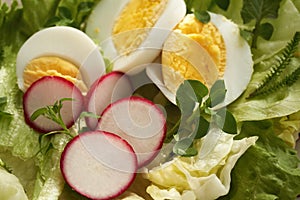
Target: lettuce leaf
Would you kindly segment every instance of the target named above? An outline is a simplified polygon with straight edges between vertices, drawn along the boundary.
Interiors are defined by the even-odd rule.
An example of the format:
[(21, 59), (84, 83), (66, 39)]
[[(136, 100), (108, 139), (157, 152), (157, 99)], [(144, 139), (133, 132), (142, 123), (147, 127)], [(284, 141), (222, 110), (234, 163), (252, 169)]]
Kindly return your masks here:
[[(258, 40), (258, 44), (257, 49), (252, 49), (254, 62), (257, 63), (270, 57), (279, 52), (285, 45), (293, 36), (295, 32), (300, 31), (300, 13), (297, 8), (293, 1), (289, 0), (283, 0), (279, 9), (278, 18), (266, 20), (269, 23), (273, 25), (274, 29), (273, 35), (270, 40), (265, 40), (261, 38)], [(299, 2), (298, 5), (299, 7)]]
[(0, 51), (3, 46), (12, 45), (14, 49), (16, 49), (24, 42), (25, 38), (25, 36), (17, 29), (19, 29), (21, 24), (20, 20), (22, 16), (22, 11), (18, 5), (17, 1), (14, 0), (10, 7), (5, 3), (1, 3), (1, 0), (0, 3)]
[[(11, 114), (10, 118), (4, 117), (0, 117), (0, 158), (12, 169), (13, 173), (17, 176), (27, 192), (28, 198), (33, 199), (40, 199), (44, 195), (46, 199), (54, 196), (58, 197), (64, 187), (64, 181), (60, 173), (59, 160), (63, 145), (67, 142), (65, 138), (55, 139), (59, 136), (52, 137), (55, 142), (52, 142), (53, 149), (45, 153), (41, 153), (39, 138), (41, 135), (34, 131), (25, 123), (21, 100), (23, 94), (18, 88), (16, 80), (15, 63), (16, 54), (12, 52), (12, 48), (7, 46), (4, 50), (4, 59), (1, 63), (0, 76), (2, 82), (0, 86), (0, 96), (7, 98), (7, 102), (3, 109), (6, 112)], [(47, 192), (47, 196), (43, 194)]]
[[(251, 80), (246, 90), (242, 96), (229, 107), (230, 111), (234, 114), (238, 121), (261, 120), (286, 116), (299, 111), (300, 107), (299, 100), (300, 96), (299, 81), (295, 83), (290, 87), (280, 90), (270, 95), (262, 97), (264, 98), (247, 99), (250, 93), (255, 90), (264, 78), (267, 72), (274, 61), (273, 57), (281, 50), (285, 47), (286, 44), (290, 41), (297, 30), (300, 31), (300, 15), (297, 9), (291, 1), (287, 0), (282, 2), (282, 5), (279, 11), (279, 16), (276, 20), (270, 21), (276, 28), (270, 41), (259, 40), (258, 46), (259, 48), (253, 51), (255, 61), (254, 72)], [(293, 59), (289, 66), (289, 73), (300, 66), (300, 57)], [(291, 23), (286, 23), (288, 21)]]
[[(26, 39), (36, 32), (48, 26), (59, 25), (65, 25), (72, 26), (78, 28), (85, 28), (81, 26), (84, 22), (84, 21), (91, 11), (95, 3), (100, 0), (20, 0), (21, 4), (20, 6), (17, 0), (13, 0), (11, 6), (9, 6), (5, 3), (0, 3), (0, 50), (2, 46), (12, 46), (15, 52), (17, 51), (25, 41)], [(67, 20), (71, 21), (71, 23), (63, 23)]]
[(2, 180), (0, 183), (0, 189), (1, 199), (18, 200), (28, 200), (23, 188), (16, 176), (13, 175), (8, 172), (0, 167), (0, 179)]
[(297, 140), (299, 139), (300, 125), (300, 112), (297, 112), (290, 115), (278, 118), (271, 119), (274, 125), (274, 133), (280, 138), (284, 141), (291, 147), (295, 148)]
[[(24, 160), (12, 155), (10, 151), (8, 150), (4, 150), (1, 146), (0, 151), (0, 157), (5, 163), (7, 167), (8, 167), (12, 174), (16, 176), (26, 192), (27, 197), (32, 200), (33, 193), (33, 189), (35, 185), (38, 168), (35, 163), (35, 161), (33, 158), (31, 159)], [(4, 181), (6, 180), (0, 179), (0, 184), (2, 184), (2, 180)]]
[(295, 150), (288, 146), (279, 138), (275, 135), (272, 120), (267, 121), (253, 122), (246, 122), (242, 124), (241, 134), (237, 137), (240, 138), (254, 136), (258, 136), (259, 138), (255, 145), (249, 148), (247, 152), (238, 160), (232, 172), (232, 176), (231, 189), (229, 194), (219, 199), (220, 200), (224, 200), (228, 199), (232, 200), (239, 199), (276, 199), (295, 200), (300, 190), (300, 168), (297, 167), (300, 162)]
[[(299, 98), (300, 100), (300, 89), (299, 87), (300, 83), (300, 79), (291, 86), (282, 88), (271, 94), (261, 97), (254, 98), (248, 99), (249, 94), (255, 90), (256, 88), (266, 76), (266, 72), (270, 65), (273, 60), (266, 60), (261, 62), (255, 66), (255, 70), (251, 80), (246, 90), (243, 95), (228, 107), (229, 109), (235, 117), (237, 121), (261, 120), (274, 118), (286, 116), (294, 113), (300, 110)], [(289, 66), (290, 70), (295, 70), (300, 64), (300, 59), (295, 59), (293, 63)]]
[(22, 5), (19, 5), (18, 0), (14, 0), (10, 7), (5, 3), (1, 3), (0, 8), (0, 43), (3, 46), (12, 46), (15, 52), (17, 51), (27, 38), (34, 33), (44, 27), (45, 24), (49, 17), (50, 16), (54, 15), (59, 0), (21, 0)]
[(13, 156), (16, 156), (22, 159), (27, 159), (31, 158), (35, 156), (39, 150), (39, 145), (38, 140), (39, 134), (35, 132), (30, 128), (27, 125), (24, 120), (22, 105), (22, 97), (23, 93), (18, 89), (15, 64), (16, 54), (12, 52), (12, 48), (8, 47), (4, 49), (4, 60), (1, 64), (0, 71), (0, 78), (1, 82), (0, 87), (0, 97), (7, 97), (7, 102), (4, 108), (5, 112), (10, 113), (12, 118), (9, 121), (7, 118), (3, 117), (0, 118), (0, 129), (0, 147), (11, 150)]
[[(1, 82), (0, 87), (0, 99), (4, 98), (7, 100), (6, 104), (1, 103), (0, 122), (0, 157), (12, 170), (13, 174), (17, 176), (24, 188), (29, 199), (58, 199), (63, 191), (66, 199), (69, 199), (69, 192), (64, 192), (65, 187), (65, 183), (61, 174), (59, 164), (59, 159), (64, 146), (68, 142), (70, 138), (60, 135), (55, 135), (48, 140), (51, 147), (48, 151), (41, 151), (40, 147), (40, 135), (27, 126), (24, 120), (22, 105), (22, 97), (23, 93), (18, 89), (17, 82), (15, 64), (17, 52), (26, 39), (39, 30), (44, 28), (50, 24), (46, 24), (59, 13), (64, 6), (72, 14), (71, 18), (75, 22), (67, 25), (81, 27), (86, 17), (92, 9), (93, 3), (99, 0), (89, 0), (85, 1), (77, 0), (21, 0), (19, 5), (17, 0), (13, 0), (10, 6), (0, 0), (0, 78)], [(0, 179), (0, 184), (5, 180)]]
[(227, 134), (219, 130), (218, 134), (215, 132), (218, 136), (216, 145), (213, 148), (209, 153), (206, 152), (204, 143), (205, 139), (201, 139), (196, 145), (196, 148), (200, 150), (198, 155), (194, 157), (182, 158), (184, 157), (177, 157), (170, 161), (152, 169), (148, 172), (147, 177), (152, 183), (147, 189), (147, 192), (155, 199), (185, 199), (189, 200), (196, 199), (201, 199), (212, 200), (228, 193), (231, 179), (230, 176), (231, 171), (236, 162), (239, 158), (249, 147), (255, 143), (257, 137), (244, 138), (241, 140), (234, 140), (234, 135)]

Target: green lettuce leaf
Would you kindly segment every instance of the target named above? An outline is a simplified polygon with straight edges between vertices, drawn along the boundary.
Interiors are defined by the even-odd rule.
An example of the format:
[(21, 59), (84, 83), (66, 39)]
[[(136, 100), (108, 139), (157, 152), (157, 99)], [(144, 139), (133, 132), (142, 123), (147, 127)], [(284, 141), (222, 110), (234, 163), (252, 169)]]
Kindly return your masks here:
[[(63, 136), (56, 135), (49, 139), (51, 148), (47, 151), (41, 151), (39, 142), (40, 135), (27, 126), (24, 120), (22, 105), (22, 99), (23, 93), (18, 89), (15, 65), (16, 55), (19, 49), (26, 39), (36, 32), (48, 26), (48, 22), (54, 17), (59, 14), (65, 14), (62, 16), (67, 17), (67, 13), (59, 13), (66, 8), (71, 14), (70, 19), (72, 23), (67, 25), (82, 28), (85, 18), (91, 11), (94, 2), (98, 2), (98, 0), (83, 1), (77, 0), (21, 0), (19, 5), (17, 0), (13, 0), (10, 6), (0, 0), (0, 78), (1, 82), (0, 87), (1, 108), (0, 115), (0, 157), (12, 170), (13, 174), (17, 176), (24, 188), (29, 199), (58, 199), (62, 192), (66, 199), (70, 199), (69, 194), (75, 193), (70, 189), (65, 189), (65, 183), (61, 174), (59, 164), (59, 159), (63, 148), (70, 138)], [(5, 104), (1, 101), (6, 98)], [(54, 25), (62, 25), (56, 22)], [(64, 188), (67, 192), (63, 192)]]
[(13, 0), (13, 2), (10, 7), (5, 3), (1, 3), (0, 8), (0, 43), (3, 46), (7, 46), (9, 45), (13, 47), (14, 51), (17, 51), (20, 47), (30, 35), (43, 28), (46, 22), (50, 16), (54, 15), (59, 0), (21, 0), (22, 5), (19, 5), (17, 0)]
[(17, 51), (25, 41), (29, 37), (36, 32), (48, 26), (59, 25), (65, 25), (72, 26), (78, 28), (84, 28), (84, 21), (91, 11), (95, 3), (100, 0), (21, 0), (21, 5), (19, 5), (17, 0), (13, 0), (11, 6), (9, 6), (5, 3), (0, 3), (0, 49), (4, 46), (12, 46), (15, 52)]
[(100, 1), (101, 0), (61, 0), (58, 5), (54, 15), (48, 19), (45, 25), (47, 26), (60, 25), (70, 26), (74, 27), (78, 29), (84, 30), (85, 26), (84, 22), (92, 10), (92, 9), (96, 3)]
[(247, 152), (238, 160), (232, 172), (232, 176), (231, 189), (229, 194), (219, 199), (220, 200), (224, 200), (228, 199), (233, 200), (246, 199), (270, 199), (274, 200), (276, 199), (295, 200), (300, 190), (300, 168), (297, 167), (300, 162), (295, 150), (290, 147), (275, 135), (272, 121), (261, 121), (259, 122), (246, 122), (242, 124), (241, 134), (237, 137), (240, 138), (254, 136), (259, 136), (259, 138), (255, 145), (249, 148)]
[(16, 58), (16, 54), (12, 52), (12, 48), (6, 47), (4, 53), (4, 60), (1, 64), (0, 71), (0, 78), (1, 82), (0, 87), (0, 97), (7, 97), (7, 102), (4, 108), (4, 111), (11, 114), (10, 118), (6, 117), (0, 117), (0, 129), (0, 147), (12, 150), (11, 151), (13, 156), (16, 156), (22, 159), (27, 159), (31, 158), (35, 156), (39, 150), (39, 145), (38, 140), (39, 134), (35, 132), (26, 124), (24, 120), (24, 116), (22, 106), (22, 97), (23, 93), (18, 89), (17, 82), (15, 63)]
[(4, 60), (1, 64), (0, 72), (0, 76), (2, 83), (0, 86), (0, 96), (6, 97), (7, 101), (4, 107), (4, 111), (11, 114), (9, 118), (5, 117), (0, 117), (0, 157), (12, 170), (15, 175), (19, 178), (27, 193), (29, 199), (42, 199), (41, 196), (47, 199), (52, 196), (58, 198), (64, 187), (64, 181), (60, 173), (59, 160), (62, 150), (67, 141), (64, 137), (58, 140), (58, 136), (54, 136), (51, 150), (46, 152), (41, 152), (39, 139), (41, 135), (34, 131), (25, 123), (22, 105), (22, 97), (23, 93), (18, 89), (15, 70), (15, 59), (16, 55), (12, 52), (12, 48), (5, 48)]
[(11, 45), (16, 49), (24, 42), (25, 38), (25, 36), (19, 31), (21, 23), (20, 19), (21, 19), (22, 15), (22, 11), (18, 5), (17, 1), (14, 0), (10, 7), (5, 3), (1, 3), (1, 0), (0, 3), (0, 53), (3, 46)]

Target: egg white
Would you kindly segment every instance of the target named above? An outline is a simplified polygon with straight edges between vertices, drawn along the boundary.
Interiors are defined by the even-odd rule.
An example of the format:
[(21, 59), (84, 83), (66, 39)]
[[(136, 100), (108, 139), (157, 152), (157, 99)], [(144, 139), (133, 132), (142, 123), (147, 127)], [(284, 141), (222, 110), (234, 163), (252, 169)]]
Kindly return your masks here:
[(100, 76), (105, 72), (105, 64), (102, 56), (97, 45), (89, 38), (86, 34), (79, 30), (71, 27), (63, 26), (57, 26), (44, 29), (33, 34), (23, 45), (20, 49), (17, 55), (16, 66), (16, 72), (18, 81), (18, 85), (20, 89), (24, 91), (24, 85), (23, 74), (24, 70), (30, 61), (36, 58), (46, 56), (54, 56), (59, 57), (68, 61), (79, 67), (83, 80), (88, 87)]
[[(210, 13), (211, 21), (216, 27), (222, 35), (225, 44), (226, 50), (226, 63), (224, 77), (223, 77), (225, 84), (226, 90), (227, 90), (224, 102), (214, 107), (216, 109), (228, 105), (238, 98), (243, 92), (246, 88), (251, 78), (253, 71), (253, 63), (251, 51), (250, 47), (246, 41), (240, 36), (239, 29), (237, 25), (223, 16), (218, 14)], [(161, 90), (165, 95), (172, 103), (176, 104), (175, 93), (168, 90), (164, 83), (164, 82), (161, 70), (161, 66), (153, 66), (154, 65), (146, 67), (146, 72), (149, 77)]]
[(125, 55), (120, 55), (116, 49), (113, 41), (113, 37), (118, 37), (118, 35), (114, 36), (112, 34), (114, 24), (124, 7), (128, 4), (130, 0), (101, 0), (91, 14), (87, 22), (86, 33), (91, 37), (98, 41), (103, 50), (105, 56), (111, 60), (113, 65), (113, 70), (116, 70), (126, 72), (136, 73), (143, 69), (144, 64), (151, 63), (160, 53), (164, 42), (170, 32), (176, 25), (186, 14), (186, 6), (184, 0), (169, 0), (165, 9), (146, 38), (138, 48)]
[(227, 90), (224, 102), (215, 108), (227, 105), (231, 103), (239, 97), (247, 87), (247, 86), (250, 81), (253, 71), (253, 63), (251, 49), (249, 45), (244, 38), (243, 39), (240, 35), (239, 27), (234, 23), (223, 16), (218, 14), (210, 13), (212, 23), (217, 27), (219, 31), (222, 35), (225, 43), (226, 49), (226, 64), (224, 76), (223, 78), (225, 83), (225, 86)]

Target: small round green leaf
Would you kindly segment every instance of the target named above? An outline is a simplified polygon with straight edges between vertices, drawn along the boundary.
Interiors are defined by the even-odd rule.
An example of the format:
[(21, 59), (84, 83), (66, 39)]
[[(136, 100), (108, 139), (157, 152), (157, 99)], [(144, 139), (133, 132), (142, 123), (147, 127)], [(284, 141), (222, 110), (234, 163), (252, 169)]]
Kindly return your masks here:
[(214, 117), (214, 120), (218, 126), (220, 128), (225, 132), (231, 134), (236, 134), (237, 132), (237, 124), (235, 119), (233, 115), (226, 109), (222, 109), (218, 111)]
[(213, 85), (211, 88), (209, 96), (210, 96), (210, 99), (211, 107), (213, 107), (224, 101), (226, 93), (226, 90), (224, 80), (217, 80)]
[(198, 122), (198, 128), (197, 126), (196, 132), (195, 139), (199, 139), (205, 136), (207, 133), (208, 132), (210, 123), (203, 117), (201, 115)]

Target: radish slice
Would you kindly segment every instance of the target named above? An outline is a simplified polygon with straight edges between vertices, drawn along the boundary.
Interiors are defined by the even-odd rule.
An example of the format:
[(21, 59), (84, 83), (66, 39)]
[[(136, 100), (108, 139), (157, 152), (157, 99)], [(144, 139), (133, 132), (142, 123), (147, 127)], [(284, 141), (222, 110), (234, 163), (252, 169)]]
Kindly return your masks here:
[(166, 134), (166, 120), (164, 115), (160, 109), (152, 102), (146, 99), (139, 97), (132, 97), (121, 99), (107, 107), (104, 111), (100, 119), (98, 124), (97, 129), (105, 131), (112, 132), (118, 135), (128, 141), (132, 146), (134, 150), (137, 155), (138, 162), (138, 166), (141, 167), (149, 163), (157, 154), (161, 148)]
[(83, 102), (84, 100), (82, 94), (78, 88), (71, 82), (63, 78), (55, 76), (45, 76), (38, 80), (33, 83), (28, 89), (25, 93), (23, 97), (23, 105), (25, 120), (28, 125), (34, 129), (42, 133), (46, 133), (52, 131), (62, 130), (62, 127), (53, 121), (43, 116), (39, 116), (36, 120), (32, 121), (30, 119), (31, 116), (37, 109), (52, 105), (56, 102), (64, 98), (72, 98), (73, 100), (68, 101), (64, 101), (61, 110), (61, 115), (65, 125), (69, 128), (71, 127), (79, 116), (83, 109)]
[(123, 193), (131, 184), (136, 176), (137, 166), (137, 158), (131, 146), (124, 140), (118, 136), (111, 133), (100, 131), (90, 131), (78, 135), (69, 142), (63, 151), (60, 163), (63, 176), (66, 182), (78, 193), (91, 199), (111, 199)]
[[(129, 97), (133, 92), (132, 86), (128, 76), (121, 72), (114, 71), (103, 76), (98, 79), (98, 80), (94, 82), (86, 97), (87, 101), (86, 110), (95, 114), (99, 116), (108, 105), (122, 98)], [(98, 119), (90, 117), (86, 117), (86, 124), (91, 130), (95, 130), (98, 122)]]

